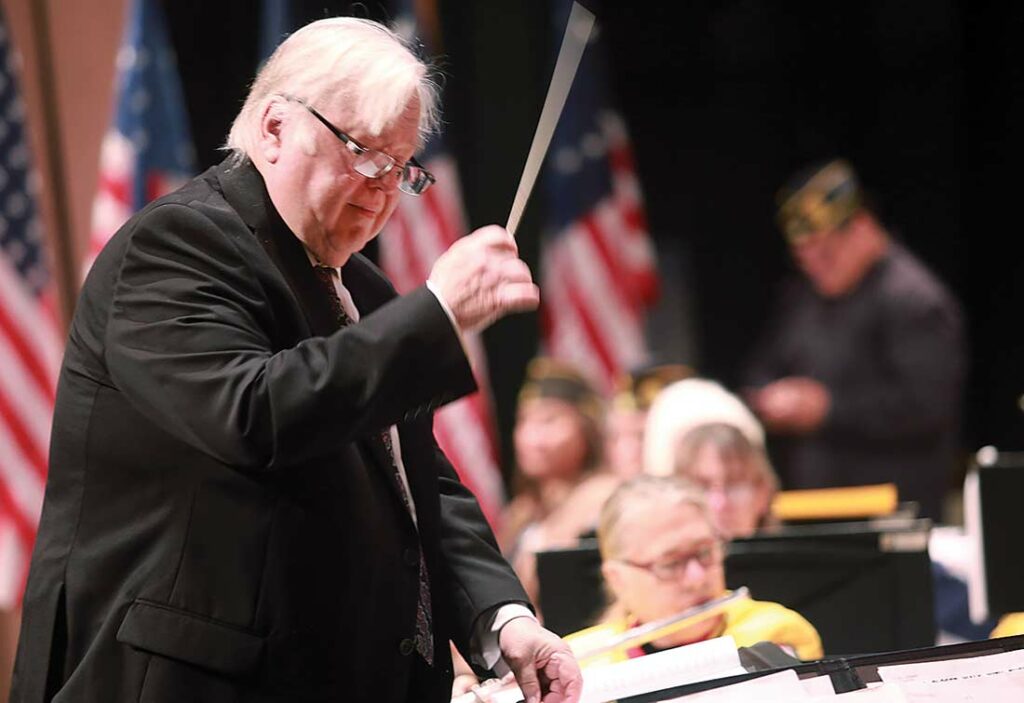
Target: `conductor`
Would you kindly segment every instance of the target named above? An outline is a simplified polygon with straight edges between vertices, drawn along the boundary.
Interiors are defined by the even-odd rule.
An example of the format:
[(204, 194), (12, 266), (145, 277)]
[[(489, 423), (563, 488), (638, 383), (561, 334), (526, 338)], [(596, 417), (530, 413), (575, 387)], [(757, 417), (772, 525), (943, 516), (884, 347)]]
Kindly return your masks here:
[(261, 70), (229, 134), (226, 160), (129, 219), (99, 256), (80, 295), (60, 376), (45, 503), (27, 588), (12, 701), (137, 702), (448, 701), (451, 690), (450, 640), (481, 669), (511, 669), (529, 701), (576, 701), (582, 686), (578, 667), (564, 642), (538, 625), (519, 582), (501, 557), (478, 505), (433, 441), (432, 410), (475, 389), (460, 337), (511, 313), (536, 308), (539, 293), (508, 232), (487, 226), (461, 239), (436, 261), (427, 284), (401, 298), (359, 251), (380, 232), (400, 198), (421, 195), (435, 180), (413, 157), (439, 116), (432, 72), (389, 29), (370, 21), (336, 17), (313, 23), (290, 35)]

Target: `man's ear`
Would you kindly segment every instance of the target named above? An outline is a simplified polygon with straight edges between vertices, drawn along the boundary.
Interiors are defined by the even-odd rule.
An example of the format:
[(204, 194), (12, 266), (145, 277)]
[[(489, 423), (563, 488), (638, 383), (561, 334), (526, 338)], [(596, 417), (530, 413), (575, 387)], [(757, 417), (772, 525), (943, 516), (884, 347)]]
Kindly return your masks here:
[(280, 155), (282, 140), (282, 132), (286, 115), (285, 107), (282, 100), (274, 96), (265, 103), (261, 112), (258, 127), (257, 149), (264, 160), (269, 163), (275, 163)]

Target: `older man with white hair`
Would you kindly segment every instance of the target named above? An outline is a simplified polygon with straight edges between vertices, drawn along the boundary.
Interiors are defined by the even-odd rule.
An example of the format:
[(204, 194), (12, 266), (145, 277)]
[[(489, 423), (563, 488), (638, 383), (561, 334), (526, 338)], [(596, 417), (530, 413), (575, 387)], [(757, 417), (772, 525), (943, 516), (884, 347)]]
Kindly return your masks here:
[(358, 253), (380, 231), (401, 197), (415, 197), (434, 181), (413, 156), (437, 118), (437, 96), (428, 68), (390, 30), (369, 21), (330, 18), (293, 33), (261, 70), (229, 136), (230, 157), (177, 192), (150, 205), (126, 223), (98, 258), (83, 288), (68, 341), (57, 399), (47, 493), (28, 585), (13, 691), (14, 701), (219, 701), (441, 701), (451, 696), (450, 639), (481, 668), (511, 667), (529, 701), (575, 701), (582, 681), (565, 643), (537, 625), (518, 581), (500, 555), (477, 504), (433, 442), (431, 411), (475, 387), (460, 337), (514, 311), (536, 308), (539, 293), (509, 234), (495, 225), (465, 236), (436, 262), (426, 286), (398, 298), (382, 274)]

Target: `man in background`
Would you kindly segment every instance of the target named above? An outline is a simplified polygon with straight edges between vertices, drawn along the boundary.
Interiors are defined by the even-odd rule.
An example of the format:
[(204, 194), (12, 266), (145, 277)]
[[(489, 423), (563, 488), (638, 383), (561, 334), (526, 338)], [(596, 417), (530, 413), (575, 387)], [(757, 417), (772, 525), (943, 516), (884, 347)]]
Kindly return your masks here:
[(779, 193), (778, 221), (804, 280), (793, 281), (785, 290), (773, 319), (746, 372), (747, 400), (775, 439), (775, 460), (786, 488), (810, 488), (896, 482), (902, 499), (918, 501), (923, 516), (940, 519), (942, 499), (955, 458), (965, 361), (960, 307), (948, 290), (917, 258), (893, 239), (864, 201), (864, 193), (850, 164), (836, 159), (798, 174)]

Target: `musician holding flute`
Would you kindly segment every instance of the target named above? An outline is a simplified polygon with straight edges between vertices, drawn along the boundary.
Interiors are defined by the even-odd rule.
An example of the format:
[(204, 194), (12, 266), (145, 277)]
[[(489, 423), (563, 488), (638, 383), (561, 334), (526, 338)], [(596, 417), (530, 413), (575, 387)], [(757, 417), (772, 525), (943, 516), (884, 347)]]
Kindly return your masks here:
[(539, 294), (509, 232), (492, 225), (465, 236), (438, 259), (425, 286), (398, 297), (380, 271), (358, 253), (384, 226), (401, 197), (416, 197), (435, 180), (413, 157), (437, 119), (437, 92), (429, 68), (388, 28), (362, 19), (336, 18), (315, 22), (291, 35), (261, 69), (228, 138), (226, 160), (133, 217), (101, 252), (81, 292), (60, 376), (45, 502), (24, 603), (24, 618), (12, 693), (13, 701), (206, 702), (447, 701), (451, 692), (450, 640), (482, 669), (511, 668), (529, 703), (577, 701), (582, 679), (568, 645), (536, 623), (520, 583), (502, 558), (478, 506), (433, 441), (431, 412), (475, 388), (461, 339), (509, 313), (536, 308)]
[(679, 620), (672, 626), (659, 628), (643, 641), (632, 641), (625, 633), (659, 621), (672, 620), (674, 616), (725, 596), (724, 543), (699, 488), (678, 477), (640, 476), (620, 486), (603, 507), (597, 535), (602, 558), (602, 572), (613, 602), (598, 625), (566, 637), (584, 666), (619, 661), (716, 637), (731, 635), (738, 646), (749, 646), (762, 641), (776, 643), (805, 661), (823, 657), (821, 640), (815, 628), (799, 614), (775, 603), (740, 598), (700, 618)]

